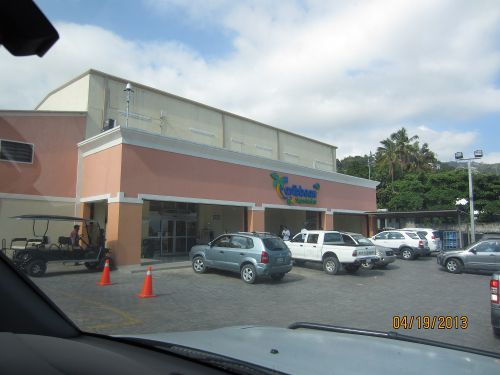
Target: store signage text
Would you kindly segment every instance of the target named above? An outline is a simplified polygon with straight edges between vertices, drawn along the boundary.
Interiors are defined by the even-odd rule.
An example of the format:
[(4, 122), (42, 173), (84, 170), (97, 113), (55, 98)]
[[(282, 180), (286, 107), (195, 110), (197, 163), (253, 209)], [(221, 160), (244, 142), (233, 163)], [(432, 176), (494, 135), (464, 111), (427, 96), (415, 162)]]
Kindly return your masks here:
[(288, 204), (317, 204), (317, 195), (320, 188), (320, 183), (315, 183), (311, 189), (305, 189), (300, 185), (288, 185), (288, 176), (280, 176), (278, 173), (274, 172), (270, 174), (273, 179), (273, 186), (276, 190), (277, 193), (280, 198), (286, 200)]

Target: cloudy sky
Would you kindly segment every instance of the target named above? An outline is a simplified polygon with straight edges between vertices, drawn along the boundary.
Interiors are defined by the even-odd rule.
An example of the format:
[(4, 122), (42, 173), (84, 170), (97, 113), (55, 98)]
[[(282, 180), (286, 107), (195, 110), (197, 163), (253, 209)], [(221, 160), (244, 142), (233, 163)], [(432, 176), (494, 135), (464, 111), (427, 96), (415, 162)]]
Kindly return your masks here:
[(375, 151), (380, 141), (403, 126), (429, 144), (442, 161), (452, 160), (454, 151), (463, 151), (467, 157), (476, 149), (484, 149), (484, 162), (500, 162), (500, 2), (496, 0), (430, 0), (336, 1), (314, 0), (291, 1), (181, 0), (35, 0), (59, 31), (61, 40), (43, 57), (15, 58), (0, 48), (0, 79), (3, 89), (0, 95), (0, 109), (33, 109), (49, 91), (91, 68), (119, 76), (338, 146), (338, 158)]

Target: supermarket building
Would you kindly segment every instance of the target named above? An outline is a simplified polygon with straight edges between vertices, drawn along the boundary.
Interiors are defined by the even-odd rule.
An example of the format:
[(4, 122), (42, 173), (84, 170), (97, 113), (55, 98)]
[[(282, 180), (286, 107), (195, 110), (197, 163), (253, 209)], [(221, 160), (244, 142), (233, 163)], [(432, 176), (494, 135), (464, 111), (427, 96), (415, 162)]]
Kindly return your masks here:
[[(128, 81), (94, 70), (90, 70), (48, 94), (33, 111), (0, 111), (0, 237), (8, 242), (15, 237), (25, 237), (32, 226), (23, 226), (9, 218), (15, 215), (32, 213), (78, 215), (97, 220), (106, 231), (107, 246), (111, 248), (118, 266), (139, 264), (142, 257), (161, 258), (187, 254), (192, 245), (207, 242), (224, 232), (245, 231), (265, 231), (277, 233), (281, 225), (286, 225), (295, 233), (304, 228), (345, 230), (368, 234), (374, 233), (376, 222), (365, 212), (376, 211), (376, 181), (336, 173), (336, 147), (136, 83), (131, 83), (133, 92), (124, 91)], [(55, 223), (48, 234), (51, 242), (71, 231), (67, 224)]]

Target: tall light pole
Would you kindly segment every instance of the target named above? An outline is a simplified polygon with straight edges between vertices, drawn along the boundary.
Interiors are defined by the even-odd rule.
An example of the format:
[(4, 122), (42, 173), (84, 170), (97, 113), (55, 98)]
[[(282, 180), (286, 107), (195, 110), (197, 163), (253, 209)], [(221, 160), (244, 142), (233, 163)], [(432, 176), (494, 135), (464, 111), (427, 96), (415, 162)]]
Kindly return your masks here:
[(128, 127), (129, 111), (130, 100), (130, 96), (134, 91), (130, 83), (127, 83), (125, 88), (124, 91), (127, 92), (127, 96), (126, 103), (127, 101), (126, 112), (126, 120), (125, 127), (129, 128)]
[(471, 161), (477, 159), (483, 158), (483, 150), (474, 150), (474, 158), (463, 158), (463, 152), (455, 152), (455, 159), (459, 161), (467, 161), (468, 172), (469, 192), (469, 199), (470, 217), (471, 239), (471, 243), (475, 242), (475, 230), (474, 209), (473, 186), (473, 181), (471, 169)]

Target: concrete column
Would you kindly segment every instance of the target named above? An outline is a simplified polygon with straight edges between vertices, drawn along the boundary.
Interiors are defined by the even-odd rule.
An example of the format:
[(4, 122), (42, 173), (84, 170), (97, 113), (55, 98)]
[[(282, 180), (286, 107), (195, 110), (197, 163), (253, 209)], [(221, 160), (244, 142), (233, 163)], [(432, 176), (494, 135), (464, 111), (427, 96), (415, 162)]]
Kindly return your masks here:
[(256, 210), (248, 207), (247, 214), (248, 231), (251, 232), (255, 231), (256, 232), (263, 232), (265, 229), (265, 213), (264, 209), (262, 209)]
[(135, 265), (140, 264), (141, 244), (142, 216), (142, 204), (134, 203), (129, 203), (117, 202), (115, 203), (108, 203), (108, 220), (106, 230), (107, 247), (111, 249), (111, 253), (116, 265)]
[(372, 215), (368, 215), (367, 221), (368, 225), (368, 236), (371, 237), (377, 234), (377, 220), (376, 216)]
[(333, 213), (325, 211), (326, 212), (321, 212), (321, 216), (322, 230), (333, 230)]

